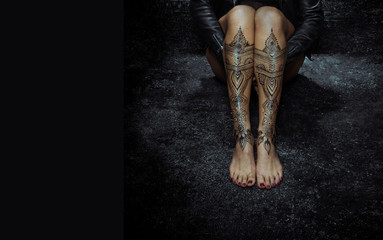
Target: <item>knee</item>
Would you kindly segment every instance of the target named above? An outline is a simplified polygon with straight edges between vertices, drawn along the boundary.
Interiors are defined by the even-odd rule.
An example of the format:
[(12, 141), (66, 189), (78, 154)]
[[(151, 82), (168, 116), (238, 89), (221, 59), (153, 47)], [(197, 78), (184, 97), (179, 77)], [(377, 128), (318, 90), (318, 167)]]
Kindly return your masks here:
[(255, 14), (255, 23), (258, 24), (283, 24), (284, 20), (284, 16), (282, 12), (278, 9), (274, 7), (265, 6), (258, 9)]
[(252, 21), (250, 20), (254, 17), (255, 11), (253, 8), (245, 5), (238, 5), (234, 7), (229, 11), (227, 16), (229, 21), (233, 22), (248, 21)]

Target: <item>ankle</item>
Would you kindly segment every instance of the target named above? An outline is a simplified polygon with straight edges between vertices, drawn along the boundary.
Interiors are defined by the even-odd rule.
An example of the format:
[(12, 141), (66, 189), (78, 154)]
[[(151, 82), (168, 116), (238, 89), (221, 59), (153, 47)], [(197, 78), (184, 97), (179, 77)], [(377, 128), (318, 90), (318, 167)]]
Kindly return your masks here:
[(240, 129), (240, 130), (234, 129), (234, 138), (236, 143), (242, 150), (243, 151), (245, 150), (247, 146), (251, 146), (252, 149), (255, 141), (254, 138), (254, 137), (250, 128), (246, 129)]
[(257, 136), (256, 143), (257, 147), (261, 147), (261, 146), (266, 150), (269, 155), (270, 153), (270, 152), (273, 148), (275, 151), (276, 143), (276, 138), (275, 129), (263, 129), (259, 127), (257, 131)]

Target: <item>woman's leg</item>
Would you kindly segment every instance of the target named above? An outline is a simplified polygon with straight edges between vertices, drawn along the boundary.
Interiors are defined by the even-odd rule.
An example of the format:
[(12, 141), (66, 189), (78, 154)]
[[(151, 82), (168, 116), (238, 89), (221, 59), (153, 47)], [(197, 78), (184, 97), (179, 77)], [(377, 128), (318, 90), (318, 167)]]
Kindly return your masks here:
[[(234, 183), (244, 183), (247, 175), (247, 186), (253, 185), (255, 181), (253, 181), (254, 177), (253, 170), (254, 166), (253, 161), (254, 156), (248, 151), (251, 145), (251, 141), (249, 136), (249, 142), (246, 141), (246, 133), (241, 139), (237, 133), (236, 137), (237, 141), (230, 169), (230, 176)], [(251, 30), (251, 22), (248, 21), (249, 17), (256, 14), (246, 6), (237, 6), (219, 20), (219, 22), (226, 36), (225, 41), (225, 47), (236, 41), (234, 36), (239, 32), (239, 26), (245, 21), (245, 30), (241, 25), (241, 31), (250, 46), (255, 39), (248, 35)], [(262, 50), (266, 47), (264, 32), (262, 38), (262, 32), (266, 30), (260, 26), (264, 25), (270, 27), (268, 34), (269, 37), (271, 34), (271, 26), (277, 29), (279, 39), (281, 28), (286, 36), (280, 40), (285, 47), (286, 41), (294, 32), (294, 27), (283, 15), (279, 10), (273, 8), (265, 7), (262, 10), (253, 21), (259, 25), (258, 30), (261, 34), (258, 38), (258, 45)], [(265, 160), (270, 159), (270, 156), (263, 156), (261, 151), (257, 150), (260, 167), (256, 167), (259, 173), (258, 184), (262, 189), (266, 185), (273, 186), (281, 181), (282, 173), (282, 167), (276, 154), (275, 147), (270, 147), (268, 155), (270, 155), (270, 150), (272, 156), (269, 164), (265, 164)], [(243, 129), (249, 129), (251, 133), (249, 117), (249, 101), (250, 94), (247, 90), (242, 93), (246, 100), (246, 104), (240, 100), (241, 91), (237, 91), (234, 95), (232, 94), (235, 88), (228, 82), (229, 97), (232, 95), (237, 99), (241, 101), (236, 104), (231, 100), (231, 107), (233, 111), (234, 123), (234, 131), (238, 130), (241, 125), (239, 119), (244, 119)], [(206, 56), (210, 64), (213, 71), (219, 80), (227, 82), (227, 74), (212, 51), (208, 48), (206, 51)], [(295, 61), (285, 66), (283, 73), (283, 81), (288, 81), (294, 78), (297, 74), (304, 61), (304, 54), (301, 54)], [(269, 123), (273, 125), (273, 131), (275, 134), (275, 124), (276, 112), (271, 114), (271, 111), (266, 111), (267, 116), (266, 120), (272, 118)], [(259, 101), (260, 105), (265, 102), (265, 94)], [(260, 115), (265, 113), (263, 106), (259, 108), (260, 110)], [(259, 129), (262, 130), (262, 125), (263, 119), (261, 115), (260, 118), (261, 119)], [(272, 101), (279, 104), (280, 92), (277, 99)], [(233, 54), (229, 52), (230, 59), (233, 59)], [(258, 93), (258, 83), (254, 84)], [(262, 136), (259, 136), (259, 144), (261, 144)], [(258, 19), (267, 14), (264, 19)], [(236, 72), (231, 69), (229, 73)], [(240, 146), (244, 146), (244, 152)], [(273, 19), (274, 14), (278, 17)], [(259, 45), (259, 41), (264, 43)], [(255, 30), (253, 35), (256, 37)], [(226, 33), (229, 28), (230, 32)], [(249, 87), (250, 83), (245, 86)], [(263, 91), (262, 85), (260, 90)], [(241, 116), (239, 118), (234, 115)], [(268, 144), (271, 144), (269, 139)], [(224, 50), (224, 57), (226, 56)], [(275, 29), (273, 34), (275, 35)]]
[(233, 182), (244, 187), (255, 185), (255, 166), (254, 151), (253, 147), (254, 143), (254, 138), (251, 130), (249, 109), (250, 97), (254, 67), (254, 18), (255, 10), (248, 6), (236, 6), (226, 14), (222, 23), (226, 33), (224, 43), (223, 54), (226, 72), (226, 80), (228, 89), (228, 93), (234, 124), (233, 132), (236, 143), (230, 167), (230, 176)]
[[(305, 55), (302, 53), (292, 62), (285, 66), (283, 81), (284, 83), (289, 81), (295, 78), (297, 75), (305, 59)], [(226, 83), (226, 75), (224, 67), (221, 66), (216, 56), (210, 49), (211, 48), (207, 48), (206, 51), (206, 57), (210, 65), (213, 72), (217, 78), (219, 80)], [(256, 81), (253, 85), (253, 86), (257, 93), (258, 93), (258, 87)], [(255, 78), (253, 78), (253, 81), (255, 81)]]
[(294, 27), (287, 19), (279, 9), (272, 7), (260, 7), (255, 14), (255, 45), (254, 56), (255, 62), (254, 67), (254, 71), (258, 86), (259, 118), (259, 124), (256, 144), (257, 148), (257, 179), (259, 188), (271, 188), (278, 184), (282, 180), (283, 174), (283, 170), (276, 151), (275, 146), (276, 138), (275, 125), (282, 88), (282, 84), (287, 54), (286, 47), (286, 41), (291, 36), (294, 31)]

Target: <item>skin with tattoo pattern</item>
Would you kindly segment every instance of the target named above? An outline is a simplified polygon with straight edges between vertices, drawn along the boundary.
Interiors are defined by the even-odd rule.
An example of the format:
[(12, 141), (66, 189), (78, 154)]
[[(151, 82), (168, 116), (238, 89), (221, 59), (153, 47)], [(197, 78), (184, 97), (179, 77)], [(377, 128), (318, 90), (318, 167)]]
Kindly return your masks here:
[(275, 145), (276, 134), (275, 131), (275, 125), (279, 101), (282, 89), (282, 84), (284, 68), (287, 55), (286, 52), (286, 48), (281, 49), (277, 39), (273, 33), (273, 29), (271, 29), (271, 33), (265, 42), (265, 48), (261, 50), (254, 47), (254, 56), (257, 60), (255, 66), (256, 78), (262, 87), (262, 90), (267, 99), (262, 103), (263, 113), (263, 119), (261, 125), (261, 129), (258, 129), (257, 144), (258, 146), (263, 143), (263, 145), (268, 154), (270, 154), (271, 144)]
[(231, 108), (234, 124), (234, 129), (233, 129), (235, 141), (240, 143), (239, 144), (243, 151), (247, 143), (254, 145), (254, 138), (249, 126), (247, 126), (248, 110), (245, 106), (248, 106), (249, 99), (245, 96), (244, 92), (246, 88), (251, 82), (253, 76), (254, 58), (254, 44), (249, 45), (239, 26), (239, 29), (233, 40), (229, 45), (225, 43), (224, 48), (226, 55), (225, 63), (226, 67), (226, 73), (228, 77), (228, 82), (227, 80)]

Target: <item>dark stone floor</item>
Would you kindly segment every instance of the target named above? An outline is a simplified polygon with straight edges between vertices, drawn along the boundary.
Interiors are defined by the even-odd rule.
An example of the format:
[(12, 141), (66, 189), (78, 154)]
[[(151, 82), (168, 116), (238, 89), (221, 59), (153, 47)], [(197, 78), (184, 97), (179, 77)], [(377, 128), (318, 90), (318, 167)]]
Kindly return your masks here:
[[(379, 18), (361, 18), (352, 25), (340, 23), (343, 32), (353, 32), (352, 38), (331, 35), (335, 39), (343, 39), (343, 45), (354, 46), (348, 51), (339, 51), (338, 42), (328, 42), (326, 48), (321, 47), (313, 57), (313, 61), (306, 60), (297, 77), (293, 82), (284, 85), (277, 122), (277, 150), (284, 168), (284, 180), (279, 186), (271, 190), (261, 190), (255, 187), (242, 189), (229, 181), (228, 169), (233, 151), (232, 124), (226, 86), (215, 79), (206, 60), (201, 53), (160, 45), (158, 53), (139, 58), (137, 62), (130, 58), (126, 62), (125, 119), (126, 161), (125, 165), (126, 185), (125, 211), (127, 229), (139, 234), (143, 239), (152, 235), (166, 239), (383, 239), (383, 87), (382, 42), (379, 38), (383, 29), (382, 8), (372, 8), (370, 4), (359, 12), (381, 17)], [(251, 102), (251, 120), (254, 127), (258, 121), (257, 97), (253, 91)], [(141, 43), (136, 39), (133, 43), (139, 47)], [(327, 9), (338, 6), (333, 2)], [(141, 52), (147, 54), (149, 47)]]

